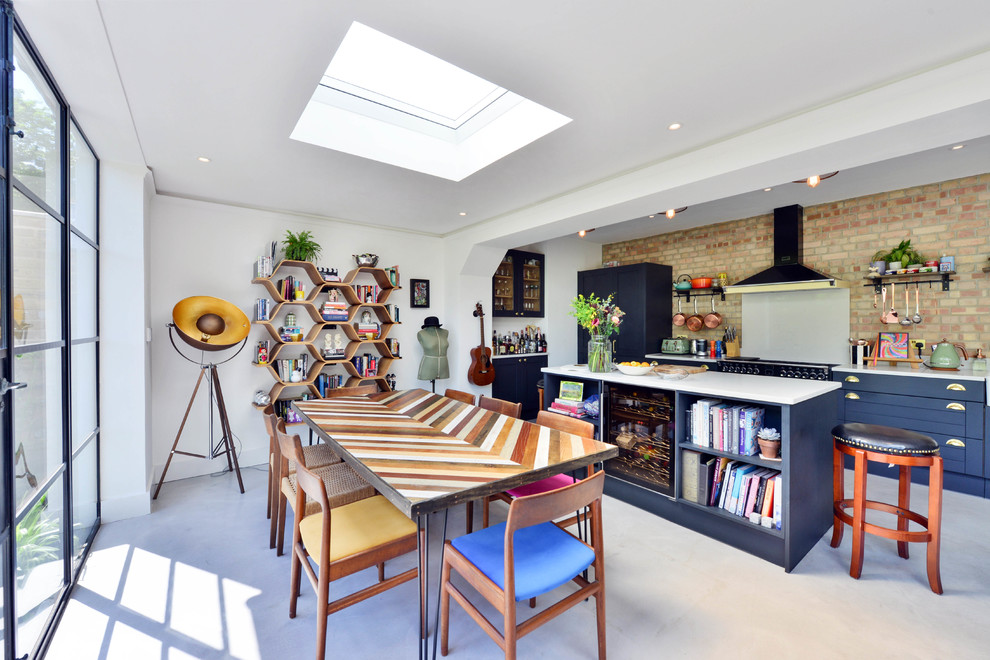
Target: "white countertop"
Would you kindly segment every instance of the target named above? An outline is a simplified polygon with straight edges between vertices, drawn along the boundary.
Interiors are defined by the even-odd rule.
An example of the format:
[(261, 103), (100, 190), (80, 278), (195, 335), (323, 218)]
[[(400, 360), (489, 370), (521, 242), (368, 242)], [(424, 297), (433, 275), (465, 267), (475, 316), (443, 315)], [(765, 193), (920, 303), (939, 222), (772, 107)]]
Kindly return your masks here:
[(712, 372), (692, 374), (681, 380), (668, 380), (652, 374), (643, 376), (628, 376), (616, 371), (609, 373), (593, 373), (588, 371), (587, 366), (566, 365), (559, 367), (545, 367), (543, 372), (562, 376), (606, 381), (610, 382), (706, 395), (791, 405), (840, 389), (842, 383), (826, 381), (812, 381), (730, 373)]
[(871, 365), (856, 365), (850, 364), (833, 367), (833, 372), (848, 373), (869, 373), (881, 375), (888, 375), (927, 378), (934, 378), (984, 381), (989, 375), (985, 372), (977, 374), (972, 371), (971, 361), (964, 361), (964, 365), (958, 370), (949, 371), (932, 369), (923, 365), (913, 369), (907, 364), (900, 364), (892, 365), (880, 363), (875, 367)]
[(679, 354), (657, 353), (645, 354), (645, 359), (654, 360), (669, 359), (682, 360), (709, 364), (717, 362), (716, 358), (698, 356), (694, 354)]

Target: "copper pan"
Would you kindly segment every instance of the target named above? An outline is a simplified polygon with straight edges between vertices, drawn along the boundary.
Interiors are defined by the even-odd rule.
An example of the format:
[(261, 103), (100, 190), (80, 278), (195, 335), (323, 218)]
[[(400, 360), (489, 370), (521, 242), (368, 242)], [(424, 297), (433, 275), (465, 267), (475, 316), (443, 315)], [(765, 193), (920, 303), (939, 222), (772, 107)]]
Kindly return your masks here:
[(689, 330), (695, 332), (700, 331), (704, 324), (704, 319), (697, 311), (697, 297), (694, 301), (695, 307), (695, 313), (686, 319), (686, 325)]
[(672, 319), (673, 325), (678, 326), (684, 326), (687, 319), (687, 317), (681, 310), (681, 299), (678, 295), (678, 312), (674, 315)]
[(711, 298), (712, 311), (704, 316), (704, 324), (707, 328), (712, 329), (717, 328), (722, 322), (722, 316), (715, 311), (714, 302), (714, 294)]

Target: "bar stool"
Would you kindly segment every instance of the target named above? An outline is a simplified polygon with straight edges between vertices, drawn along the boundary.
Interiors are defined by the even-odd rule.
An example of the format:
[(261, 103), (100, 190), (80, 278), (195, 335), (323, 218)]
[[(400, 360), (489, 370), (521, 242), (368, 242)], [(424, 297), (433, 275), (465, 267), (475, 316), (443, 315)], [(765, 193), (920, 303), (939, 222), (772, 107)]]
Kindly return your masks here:
[[(927, 542), (927, 570), (930, 587), (937, 595), (942, 593), (939, 564), (943, 474), (943, 459), (938, 455), (939, 449), (935, 440), (920, 433), (886, 426), (858, 423), (845, 423), (831, 429), (834, 442), (833, 464), (834, 522), (831, 547), (839, 547), (843, 533), (843, 523), (852, 526), (853, 538), (850, 575), (857, 580), (861, 575), (864, 552), (864, 532), (896, 540), (900, 557), (908, 559), (908, 542)], [(875, 461), (899, 466), (898, 506), (866, 499), (867, 461)], [(910, 510), (910, 469), (915, 466), (929, 468), (928, 518)], [(894, 514), (898, 517), (896, 529), (865, 522), (865, 509), (872, 509)], [(844, 454), (854, 457), (854, 494), (852, 499), (844, 498)], [(924, 527), (922, 531), (908, 531), (909, 521)], [(852, 507), (852, 516), (845, 511)]]

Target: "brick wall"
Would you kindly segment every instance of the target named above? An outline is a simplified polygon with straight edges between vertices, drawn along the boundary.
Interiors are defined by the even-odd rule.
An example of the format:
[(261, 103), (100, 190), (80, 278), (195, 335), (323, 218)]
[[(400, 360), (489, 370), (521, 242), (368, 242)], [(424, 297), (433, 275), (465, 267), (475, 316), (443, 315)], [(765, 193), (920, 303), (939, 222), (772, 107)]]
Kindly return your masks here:
[[(987, 296), (990, 274), (981, 271), (990, 261), (990, 173), (808, 207), (804, 211), (804, 263), (814, 269), (851, 283), (851, 336), (868, 338), (889, 327), (879, 322), (880, 310), (873, 307), (873, 290), (862, 286), (873, 253), (880, 249), (890, 250), (906, 237), (926, 258), (937, 258), (943, 254), (955, 256), (957, 274), (947, 293), (937, 285), (920, 285), (922, 324), (908, 329), (912, 337), (934, 342), (944, 337), (973, 349), (990, 345), (990, 307)], [(647, 261), (672, 265), (675, 278), (682, 272), (697, 277), (726, 272), (733, 283), (768, 267), (772, 263), (773, 214), (768, 214), (603, 246), (602, 259), (626, 264)], [(727, 295), (724, 303), (716, 299), (716, 308), (723, 316), (725, 324), (739, 324), (741, 313), (741, 295)], [(692, 333), (683, 328), (672, 327), (671, 332), (695, 338), (721, 338), (722, 328)], [(896, 309), (903, 310), (905, 289), (897, 287)], [(699, 311), (710, 310), (708, 298), (699, 298)], [(914, 287), (910, 288), (911, 314), (914, 310)], [(693, 312), (695, 299), (684, 311)], [(745, 348), (745, 328), (741, 329)]]

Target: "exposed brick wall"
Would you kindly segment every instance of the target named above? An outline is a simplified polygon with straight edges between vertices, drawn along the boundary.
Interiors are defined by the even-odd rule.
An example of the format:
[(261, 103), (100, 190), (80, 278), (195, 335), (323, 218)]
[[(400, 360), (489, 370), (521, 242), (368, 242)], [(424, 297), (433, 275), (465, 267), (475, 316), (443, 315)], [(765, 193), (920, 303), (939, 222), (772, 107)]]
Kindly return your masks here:
[[(879, 322), (880, 310), (873, 307), (873, 290), (862, 286), (873, 253), (881, 249), (890, 250), (906, 237), (926, 258), (937, 258), (943, 254), (955, 256), (957, 274), (949, 292), (942, 292), (939, 285), (920, 285), (922, 325), (908, 329), (912, 336), (931, 342), (945, 337), (973, 349), (990, 345), (990, 307), (987, 296), (990, 274), (981, 271), (990, 261), (990, 173), (808, 207), (804, 211), (804, 263), (810, 267), (851, 283), (851, 334), (855, 337), (871, 337), (889, 327)], [(684, 273), (697, 277), (726, 272), (733, 283), (766, 268), (772, 262), (772, 214), (768, 214), (603, 246), (602, 259), (626, 264), (646, 261), (671, 265), (675, 276)], [(741, 296), (727, 295), (724, 304), (716, 299), (716, 308), (725, 318), (724, 324), (738, 324), (741, 316)], [(722, 328), (691, 333), (684, 327), (672, 327), (671, 332), (698, 338), (721, 338)], [(903, 310), (904, 288), (897, 287), (896, 309)], [(699, 311), (710, 308), (707, 298), (699, 298)], [(910, 287), (911, 314), (914, 310), (914, 287)], [(694, 312), (693, 302), (684, 312)], [(745, 328), (741, 329), (745, 348)]]

